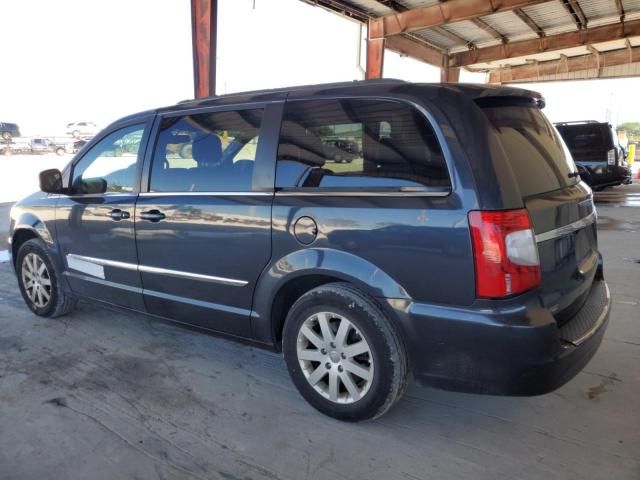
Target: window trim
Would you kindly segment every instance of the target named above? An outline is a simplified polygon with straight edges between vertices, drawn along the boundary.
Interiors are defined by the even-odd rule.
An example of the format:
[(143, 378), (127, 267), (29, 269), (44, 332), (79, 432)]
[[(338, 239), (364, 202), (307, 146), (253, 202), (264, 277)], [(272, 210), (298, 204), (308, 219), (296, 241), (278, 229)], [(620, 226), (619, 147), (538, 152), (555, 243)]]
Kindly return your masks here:
[[(390, 96), (370, 95), (365, 94), (361, 95), (334, 95), (320, 96), (314, 95), (292, 98), (287, 98), (283, 106), (283, 116), (287, 104), (291, 103), (315, 101), (344, 101), (376, 101), (400, 104), (416, 110), (422, 115), (434, 132), (442, 153), (447, 174), (451, 185), (438, 192), (437, 187), (348, 187), (343, 188), (327, 187), (297, 187), (275, 188), (277, 196), (308, 196), (302, 192), (309, 191), (309, 196), (325, 195), (330, 196), (355, 196), (359, 195), (366, 196), (426, 196), (445, 197), (451, 195), (455, 189), (455, 178), (452, 174), (453, 160), (441, 128), (429, 110), (422, 105), (409, 99)], [(274, 160), (274, 186), (276, 181), (277, 160), (277, 148)], [(280, 127), (278, 130), (277, 145), (279, 145), (280, 135)]]

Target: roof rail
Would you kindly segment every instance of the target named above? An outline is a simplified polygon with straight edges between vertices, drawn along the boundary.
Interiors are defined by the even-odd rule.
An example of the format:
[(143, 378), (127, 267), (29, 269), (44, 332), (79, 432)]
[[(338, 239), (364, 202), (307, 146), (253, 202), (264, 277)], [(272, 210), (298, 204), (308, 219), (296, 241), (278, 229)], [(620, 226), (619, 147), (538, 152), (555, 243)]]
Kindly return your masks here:
[(331, 88), (350, 86), (357, 83), (376, 84), (399, 84), (408, 83), (407, 81), (398, 79), (386, 78), (381, 79), (359, 80), (332, 83), (300, 85), (288, 87), (281, 87), (269, 89), (242, 91), (230, 93), (222, 95), (213, 95), (206, 97), (179, 101), (178, 104), (182, 104), (207, 100), (210, 99), (232, 96), (251, 94), (283, 92), (290, 92), (314, 87)]

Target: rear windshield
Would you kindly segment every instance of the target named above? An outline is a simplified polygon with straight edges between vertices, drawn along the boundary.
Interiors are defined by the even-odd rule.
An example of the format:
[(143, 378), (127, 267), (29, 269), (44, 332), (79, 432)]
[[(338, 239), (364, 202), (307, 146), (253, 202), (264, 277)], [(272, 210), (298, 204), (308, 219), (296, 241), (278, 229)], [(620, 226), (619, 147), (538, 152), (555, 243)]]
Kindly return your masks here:
[(558, 125), (557, 128), (564, 140), (570, 150), (609, 150), (612, 146), (612, 135), (608, 125), (602, 124), (582, 124), (578, 125)]
[(523, 198), (559, 189), (576, 184), (578, 180), (570, 174), (576, 171), (576, 167), (571, 156), (564, 143), (553, 126), (536, 106), (521, 106), (501, 105), (483, 107), (484, 112), (497, 132), (503, 148), (509, 160)]

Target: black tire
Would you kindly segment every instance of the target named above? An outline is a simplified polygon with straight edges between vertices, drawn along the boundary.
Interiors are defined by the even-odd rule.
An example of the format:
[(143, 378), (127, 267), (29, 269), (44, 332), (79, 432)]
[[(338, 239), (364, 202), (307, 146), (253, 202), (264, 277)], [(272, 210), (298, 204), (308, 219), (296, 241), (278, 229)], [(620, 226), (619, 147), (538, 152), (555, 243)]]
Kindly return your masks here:
[(2, 139), (6, 141), (10, 141), (12, 138), (12, 136), (10, 132), (3, 132), (1, 136), (2, 136)]
[(72, 135), (74, 138), (79, 139), (81, 136), (81, 132), (78, 130), (74, 130), (72, 133)]
[[(405, 391), (408, 381), (408, 363), (406, 353), (398, 334), (389, 320), (374, 300), (350, 284), (342, 283), (331, 283), (316, 288), (306, 293), (297, 300), (288, 313), (283, 334), (283, 350), (290, 376), (301, 395), (317, 410), (336, 419), (355, 422), (377, 418), (389, 410)], [(346, 318), (358, 329), (368, 344), (374, 368), (370, 386), (360, 399), (349, 403), (337, 403), (319, 393), (307, 380), (299, 360), (297, 350), (299, 332), (306, 320), (318, 313), (329, 311)]]
[[(73, 297), (63, 291), (60, 273), (56, 269), (46, 249), (44, 242), (39, 239), (30, 239), (20, 246), (17, 256), (16, 263), (16, 271), (20, 290), (24, 300), (28, 307), (37, 315), (45, 317), (58, 317), (67, 314), (73, 310), (77, 304), (77, 300)], [(31, 253), (37, 255), (44, 263), (49, 273), (49, 277), (51, 284), (50, 297), (46, 305), (39, 307), (29, 298), (23, 278), (24, 258)]]
[(55, 153), (59, 156), (61, 156), (65, 154), (66, 152), (64, 148), (62, 147), (58, 147), (57, 149), (56, 147)]

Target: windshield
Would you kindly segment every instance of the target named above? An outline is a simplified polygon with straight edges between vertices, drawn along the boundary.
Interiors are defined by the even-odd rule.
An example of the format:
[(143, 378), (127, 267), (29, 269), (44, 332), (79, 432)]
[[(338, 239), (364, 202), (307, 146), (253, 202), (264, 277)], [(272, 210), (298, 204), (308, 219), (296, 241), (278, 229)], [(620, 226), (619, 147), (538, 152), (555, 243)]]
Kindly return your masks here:
[(523, 197), (535, 195), (563, 188), (576, 183), (580, 180), (571, 174), (577, 170), (572, 157), (558, 133), (542, 112), (536, 106), (520, 106), (501, 105), (483, 107), (484, 112), (496, 130), (505, 153), (509, 160)]

